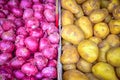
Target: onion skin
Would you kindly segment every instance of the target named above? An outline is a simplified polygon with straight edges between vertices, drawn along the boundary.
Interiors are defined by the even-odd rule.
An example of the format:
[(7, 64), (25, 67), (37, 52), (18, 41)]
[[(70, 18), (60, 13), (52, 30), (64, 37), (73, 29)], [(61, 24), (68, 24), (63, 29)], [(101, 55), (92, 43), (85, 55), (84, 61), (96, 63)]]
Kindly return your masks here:
[(18, 79), (23, 79), (25, 75), (22, 71), (18, 70), (16, 70), (13, 72), (15, 77)]
[(42, 38), (43, 37), (43, 33), (42, 29), (38, 28), (30, 32), (30, 36), (37, 38)]
[(5, 18), (6, 16), (4, 12), (2, 11), (0, 11), (0, 18)]
[(21, 35), (17, 35), (16, 37), (15, 44), (16, 48), (23, 47), (25, 46), (24, 42), (25, 38), (25, 36)]
[(37, 74), (38, 70), (36, 66), (30, 63), (25, 63), (21, 68), (22, 72), (29, 76), (33, 76)]
[(23, 19), (19, 18), (16, 18), (14, 22), (17, 27), (20, 27), (24, 25)]
[(44, 9), (44, 8), (43, 4), (37, 3), (35, 3), (32, 8), (33, 8), (34, 11), (42, 12)]
[(17, 7), (19, 3), (19, 1), (17, 0), (9, 0), (8, 5), (10, 8)]
[(25, 28), (26, 27), (20, 27), (18, 28), (16, 33), (18, 34), (16, 35), (20, 35), (27, 36), (28, 34)]
[(27, 19), (33, 17), (34, 12), (33, 11), (32, 9), (28, 8), (29, 9), (25, 9), (23, 15), (23, 19)]
[(20, 5), (20, 6), (22, 9), (31, 8), (32, 6), (32, 1), (30, 0), (21, 0)]
[(39, 72), (34, 76), (38, 79), (42, 79), (43, 75), (41, 72)]
[(54, 60), (50, 60), (48, 64), (49, 67), (57, 67), (57, 61), (53, 59)]
[(2, 27), (0, 25), (0, 38), (1, 36), (4, 31)]
[(12, 7), (12, 13), (17, 17), (22, 17), (23, 13), (22, 9), (14, 7), (13, 9)]

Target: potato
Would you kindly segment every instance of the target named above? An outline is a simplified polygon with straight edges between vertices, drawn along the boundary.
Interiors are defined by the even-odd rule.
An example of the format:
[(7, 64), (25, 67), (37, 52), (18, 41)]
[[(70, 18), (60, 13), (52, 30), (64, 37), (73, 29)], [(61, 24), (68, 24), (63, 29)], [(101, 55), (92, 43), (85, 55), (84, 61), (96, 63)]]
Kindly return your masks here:
[(63, 27), (61, 33), (63, 39), (65, 39), (65, 40), (70, 42), (71, 43), (76, 45), (79, 44), (80, 41), (84, 40), (84, 35), (81, 29), (80, 30), (77, 26), (73, 25), (67, 25)]
[(120, 45), (120, 41), (118, 36), (113, 34), (112, 34), (108, 35), (108, 37), (106, 39), (110, 46), (113, 47), (118, 47)]
[(119, 34), (120, 32), (120, 19), (118, 20), (112, 20), (109, 22), (110, 32), (113, 34)]
[(81, 59), (77, 62), (77, 66), (78, 70), (79, 70), (83, 72), (91, 72), (92, 64), (88, 62), (83, 59)]
[(101, 2), (101, 4), (100, 4), (102, 8), (107, 8), (107, 7), (110, 2), (110, 0), (100, 0)]
[(97, 9), (95, 10), (91, 13), (89, 17), (91, 22), (94, 23), (98, 23), (104, 20), (108, 14), (108, 13), (107, 9)]
[(89, 15), (93, 10), (101, 8), (100, 7), (100, 1), (98, 0), (88, 0), (82, 4), (82, 6), (83, 10), (86, 15)]
[(115, 47), (117, 48), (111, 48), (107, 53), (107, 62), (112, 65), (116, 67), (120, 67), (120, 47)]
[(98, 79), (91, 73), (86, 73), (86, 75), (89, 79), (90, 80), (100, 80)]
[(61, 0), (61, 2), (62, 8), (66, 9), (70, 11), (75, 14), (79, 13), (80, 9), (79, 5), (77, 4), (75, 0)]
[(104, 20), (105, 23), (109, 23), (112, 19), (112, 17), (109, 13)]
[(84, 15), (83, 11), (80, 5), (79, 8), (80, 9), (78, 13), (75, 14), (75, 17), (78, 18), (79, 18)]
[(62, 26), (69, 25), (69, 24), (73, 24), (74, 22), (74, 18), (73, 14), (69, 11), (68, 10), (64, 10), (63, 12), (62, 10)]
[(114, 8), (116, 8), (119, 4), (120, 6), (120, 1), (118, 0), (110, 0), (110, 2), (107, 7), (107, 8), (111, 14), (112, 11), (113, 13)]
[(99, 56), (97, 60), (97, 61), (102, 62), (107, 62), (106, 56), (107, 52), (110, 48), (110, 47), (109, 43), (105, 40), (103, 41), (100, 43), (99, 43), (98, 47), (99, 45)]
[(95, 36), (103, 39), (106, 38), (109, 33), (109, 28), (107, 24), (103, 22), (101, 22), (94, 25), (94, 34)]
[(60, 59), (62, 64), (72, 64), (77, 63), (79, 59), (79, 55), (77, 50), (75, 46), (71, 45), (65, 45), (63, 48), (63, 52)]
[(95, 76), (101, 80), (118, 80), (115, 74), (114, 68), (109, 64), (104, 62), (100, 62), (96, 63), (92, 68), (92, 71)]
[(62, 40), (62, 45), (67, 45), (71, 43), (63, 39)]
[(87, 61), (91, 63), (95, 62), (98, 57), (99, 51), (97, 45), (97, 44), (92, 41), (88, 40), (84, 40), (80, 42), (78, 46), (78, 51), (81, 57)]
[(89, 17), (83, 16), (81, 17), (77, 20), (77, 23), (80, 28), (83, 32), (85, 36), (85, 38), (89, 38), (93, 35), (93, 31), (92, 24), (88, 18)]
[(117, 6), (113, 11), (113, 15), (115, 19), (120, 19), (120, 6)]
[(79, 4), (81, 4), (87, 0), (77, 0), (75, 1)]
[(65, 64), (62, 66), (64, 71), (71, 70), (72, 69), (76, 69), (76, 64)]
[(119, 78), (120, 78), (120, 67), (117, 67), (116, 69), (116, 73)]
[(63, 74), (63, 80), (89, 80), (85, 74), (77, 70), (67, 70), (69, 71), (65, 71)]
[(103, 41), (102, 40), (102, 39), (98, 37), (94, 36), (88, 39), (96, 43), (97, 44), (98, 44)]

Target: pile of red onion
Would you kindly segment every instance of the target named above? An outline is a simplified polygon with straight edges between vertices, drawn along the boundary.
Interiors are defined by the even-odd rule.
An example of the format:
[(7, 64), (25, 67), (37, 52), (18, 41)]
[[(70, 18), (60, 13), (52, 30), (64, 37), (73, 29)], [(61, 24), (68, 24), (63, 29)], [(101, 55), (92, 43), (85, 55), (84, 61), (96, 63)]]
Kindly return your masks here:
[(53, 80), (57, 79), (57, 58), (59, 39), (59, 31), (55, 24), (56, 19), (55, 16), (55, 0), (0, 0), (0, 80)]

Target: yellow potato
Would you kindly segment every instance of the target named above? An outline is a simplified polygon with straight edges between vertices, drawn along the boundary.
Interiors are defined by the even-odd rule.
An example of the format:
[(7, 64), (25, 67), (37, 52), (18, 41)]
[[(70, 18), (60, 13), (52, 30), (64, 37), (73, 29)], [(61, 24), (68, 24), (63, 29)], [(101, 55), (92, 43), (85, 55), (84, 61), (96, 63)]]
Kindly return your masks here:
[(109, 28), (107, 24), (103, 22), (99, 23), (98, 23), (94, 25), (94, 34), (95, 36), (103, 39), (106, 38), (106, 37), (109, 33)]
[(87, 0), (77, 0), (75, 1), (79, 4), (81, 4)]
[(83, 32), (85, 36), (85, 38), (89, 38), (93, 35), (93, 31), (92, 24), (88, 18), (89, 17), (83, 16), (81, 17), (77, 20), (77, 23), (80, 28)]
[(113, 34), (112, 34), (108, 35), (108, 37), (106, 39), (110, 46), (113, 47), (118, 47), (120, 45), (120, 41), (118, 36)]
[(62, 66), (64, 71), (71, 70), (72, 69), (76, 69), (76, 65), (74, 64), (63, 64), (63, 66)]
[(80, 30), (77, 26), (73, 25), (67, 25), (63, 27), (61, 32), (62, 38), (66, 40), (67, 41), (71, 42), (71, 43), (76, 45), (79, 44), (80, 41), (84, 40), (84, 35), (81, 29)]
[(99, 62), (97, 63), (92, 67), (92, 71), (95, 76), (101, 80), (118, 80), (115, 74), (114, 67), (113, 68), (110, 64), (103, 62)]
[(79, 18), (84, 15), (83, 11), (80, 5), (79, 8), (80, 9), (78, 13), (75, 14), (75, 17), (78, 18)]
[(110, 48), (110, 47), (109, 43), (105, 40), (103, 41), (100, 43), (99, 43), (98, 47), (99, 45), (99, 56), (97, 60), (100, 62), (107, 62), (106, 56), (107, 52)]
[(113, 11), (113, 15), (115, 19), (120, 19), (120, 6), (117, 6)]
[(71, 43), (63, 39), (62, 40), (62, 45), (67, 45)]
[(120, 78), (120, 67), (117, 67), (116, 69), (116, 73), (119, 78)]
[(109, 23), (110, 21), (111, 19), (112, 21), (112, 17), (109, 13), (104, 20), (105, 23)]
[(96, 43), (97, 44), (98, 44), (103, 41), (102, 40), (102, 39), (98, 37), (94, 36), (88, 39)]
[(72, 64), (77, 63), (79, 59), (79, 55), (77, 50), (75, 46), (71, 45), (65, 45), (63, 48), (63, 52), (60, 59), (61, 59), (61, 63), (64, 64)]
[(69, 71), (65, 71), (63, 74), (63, 80), (89, 80), (85, 74), (77, 70), (67, 70)]
[(117, 48), (111, 48), (107, 53), (107, 62), (112, 65), (116, 67), (120, 67), (120, 47), (115, 47)]
[(69, 24), (73, 24), (74, 22), (74, 18), (73, 14), (69, 11), (68, 10), (64, 10), (63, 12), (62, 10), (62, 26), (69, 25)]
[(119, 34), (120, 32), (120, 19), (118, 20), (112, 20), (109, 22), (110, 32), (113, 34)]
[(97, 45), (97, 44), (92, 41), (88, 40), (84, 40), (80, 42), (78, 46), (78, 51), (81, 57), (87, 61), (91, 63), (95, 62), (98, 57), (99, 53), (99, 51)]
[(100, 4), (102, 8), (107, 8), (107, 7), (110, 2), (110, 0), (100, 0), (101, 2), (101, 4)]
[(91, 22), (94, 23), (98, 23), (104, 20), (108, 14), (108, 13), (107, 9), (97, 9), (95, 10), (91, 13), (89, 17)]
[(120, 6), (120, 0), (110, 0), (110, 2), (107, 7), (107, 10), (108, 8), (109, 12), (113, 12), (114, 8), (116, 8), (119, 4)]
[(61, 0), (61, 2), (62, 8), (66, 9), (70, 11), (75, 14), (77, 14), (80, 10), (79, 6), (76, 2), (75, 0)]
[(88, 62), (83, 59), (81, 59), (77, 62), (77, 66), (78, 70), (79, 70), (83, 72), (91, 72), (92, 64)]
[(83, 10), (86, 15), (89, 15), (93, 10), (101, 8), (100, 7), (100, 1), (98, 0), (88, 0), (82, 4), (82, 6)]
[(86, 75), (89, 79), (90, 80), (100, 80), (98, 79), (91, 73), (86, 73)]

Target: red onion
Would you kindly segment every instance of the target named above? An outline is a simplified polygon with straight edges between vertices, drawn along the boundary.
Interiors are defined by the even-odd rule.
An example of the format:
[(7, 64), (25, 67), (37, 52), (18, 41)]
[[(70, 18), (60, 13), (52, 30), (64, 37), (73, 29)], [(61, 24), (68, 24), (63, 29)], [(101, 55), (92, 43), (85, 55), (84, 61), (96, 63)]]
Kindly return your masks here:
[(44, 9), (43, 4), (37, 3), (36, 2), (33, 6), (33, 10), (35, 11), (42, 12)]
[(1, 11), (3, 11), (5, 15), (9, 15), (9, 11), (5, 9), (3, 10)]
[(19, 3), (19, 0), (9, 0), (8, 4), (10, 8), (15, 7), (17, 7)]
[(45, 11), (44, 9), (44, 15), (47, 20), (47, 21), (52, 22), (56, 21), (55, 20), (55, 11), (54, 11), (50, 9), (46, 9)]
[(25, 75), (22, 71), (18, 70), (14, 70), (16, 71), (13, 71), (14, 75), (17, 79), (23, 79)]
[(16, 52), (16, 56), (19, 56), (25, 58), (25, 59), (30, 57), (30, 51), (25, 47), (21, 47), (17, 48)]
[(17, 17), (22, 17), (23, 13), (22, 9), (14, 7), (15, 8), (11, 8), (13, 9), (11, 10), (13, 14)]
[(43, 37), (43, 32), (41, 28), (38, 28), (30, 32), (30, 36), (37, 38), (39, 38)]
[(9, 20), (5, 20), (2, 25), (3, 29), (5, 30), (9, 30), (13, 28), (15, 28), (15, 26), (13, 22)]
[(47, 31), (48, 34), (51, 34), (55, 32), (58, 32), (58, 30), (54, 23), (49, 23), (49, 25)]
[(46, 0), (47, 3), (51, 3), (55, 4), (55, 0)]
[(14, 45), (11, 41), (3, 40), (1, 41), (0, 42), (0, 50), (4, 52), (12, 52), (13, 51), (15, 46)]
[(12, 58), (12, 53), (3, 53), (1, 54), (0, 55), (0, 65), (3, 65), (4, 64)]
[(56, 68), (52, 67), (45, 67), (42, 71), (43, 76), (49, 78), (56, 78), (57, 76), (57, 72)]
[(57, 62), (54, 58), (53, 60), (50, 60), (48, 64), (48, 66), (53, 67), (57, 67)]
[(23, 19), (27, 19), (33, 17), (33, 10), (28, 8), (29, 9), (25, 9), (23, 15)]
[(9, 14), (7, 17), (8, 20), (14, 21), (16, 17), (12, 14)]
[(17, 26), (19, 27), (24, 26), (23, 19), (19, 18), (16, 18), (14, 22), (16, 25)]
[(48, 59), (43, 56), (37, 56), (36, 58), (35, 56), (35, 61), (39, 70), (41, 70), (45, 67), (47, 66), (48, 60)]
[(0, 4), (6, 4), (8, 0), (0, 0)]
[(21, 80), (36, 80), (34, 77), (30, 76), (31, 77), (26, 76)]
[(0, 25), (0, 38), (1, 36), (4, 31)]
[(36, 74), (38, 71), (37, 67), (34, 65), (30, 63), (25, 63), (21, 68), (22, 72), (29, 76), (33, 76), (36, 75)]
[(37, 0), (31, 0), (35, 3), (39, 3), (41, 1)]
[(21, 68), (21, 67), (25, 61), (22, 57), (15, 57), (11, 60), (10, 65), (11, 67), (15, 69), (17, 69)]
[(43, 76), (41, 72), (39, 72), (34, 76), (38, 79), (42, 79)]
[(36, 38), (32, 37), (27, 37), (25, 40), (25, 44), (28, 49), (32, 51), (37, 51), (38, 47), (38, 42)]
[(30, 0), (21, 0), (20, 5), (20, 7), (24, 9), (29, 8), (33, 7), (32, 6), (32, 1)]
[(24, 41), (25, 37), (22, 35), (17, 35), (16, 37), (15, 44), (17, 48), (25, 46), (24, 45)]
[(34, 17), (40, 20), (44, 19), (43, 18), (43, 14), (41, 12), (37, 11), (34, 12)]
[(42, 51), (44, 56), (49, 59), (56, 59), (57, 57), (57, 50), (55, 48), (51, 47), (47, 47), (42, 50), (44, 51)]
[(41, 79), (44, 80), (52, 80), (54, 79), (46, 78)]
[(35, 52), (34, 54), (34, 58), (38, 58), (38, 56), (42, 56), (44, 55), (40, 52)]
[(1, 37), (3, 40), (15, 41), (15, 38), (16, 36), (13, 30), (8, 30), (10, 31), (3, 32), (3, 35), (2, 33)]
[(48, 40), (49, 39), (51, 43), (59, 43), (59, 39), (60, 37), (58, 33), (56, 32), (53, 33), (48, 36)]
[(41, 27), (44, 31), (48, 29), (49, 23), (47, 22), (41, 22)]
[(19, 27), (17, 30), (17, 34), (20, 35), (22, 35), (27, 36), (28, 34), (25, 27)]
[(6, 16), (4, 12), (2, 11), (0, 11), (0, 18), (5, 18)]
[(39, 51), (40, 51), (50, 46), (51, 45), (49, 40), (47, 39), (49, 38), (41, 38), (39, 45)]

